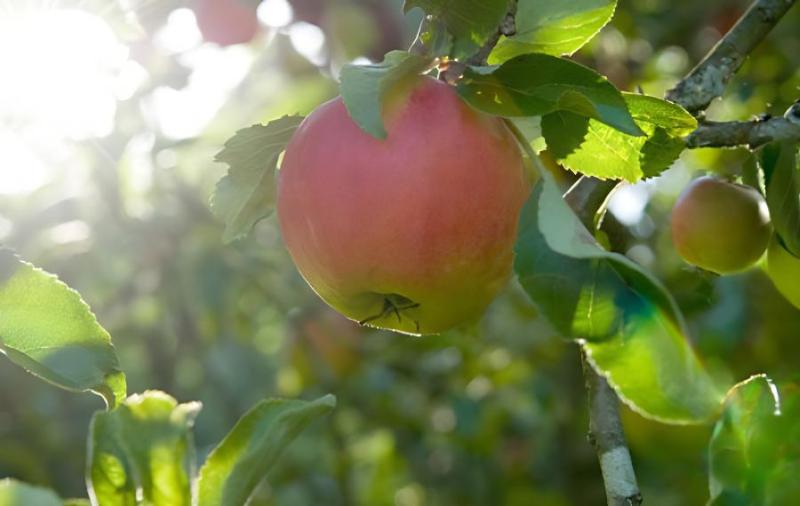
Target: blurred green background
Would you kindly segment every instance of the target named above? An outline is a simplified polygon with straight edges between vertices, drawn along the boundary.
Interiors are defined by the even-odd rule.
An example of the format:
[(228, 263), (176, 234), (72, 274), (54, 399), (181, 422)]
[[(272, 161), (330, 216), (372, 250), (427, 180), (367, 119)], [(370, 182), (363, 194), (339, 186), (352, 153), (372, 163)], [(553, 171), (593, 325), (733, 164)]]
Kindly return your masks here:
[[(251, 237), (226, 247), (221, 241), (222, 227), (210, 214), (206, 201), (225, 168), (211, 159), (236, 129), (291, 113), (305, 113), (337, 93), (335, 79), (343, 63), (380, 59), (385, 51), (409, 46), (422, 13), (402, 14), (402, 0), (266, 0), (259, 5), (260, 32), (250, 43), (224, 47), (202, 42), (190, 2), (133, 2), (140, 27), (110, 2), (27, 2), (0, 13), (9, 22), (21, 15), (32, 25), (0, 34), (0, 243), (77, 288), (113, 337), (132, 392), (160, 388), (182, 401), (199, 400), (205, 405), (196, 423), (197, 452), (203, 457), (254, 402), (266, 396), (314, 397), (332, 391), (340, 400), (335, 413), (299, 437), (259, 489), (253, 505), (599, 505), (605, 502), (597, 460), (586, 439), (587, 417), (578, 348), (557, 338), (513, 282), (479, 322), (437, 337), (414, 338), (359, 328), (325, 307), (299, 277), (283, 247), (274, 216), (259, 223)], [(743, 150), (687, 152), (663, 177), (619, 190), (604, 226), (613, 246), (654, 271), (670, 288), (690, 322), (695, 346), (715, 375), (738, 380), (762, 371), (781, 381), (797, 374), (800, 355), (800, 312), (784, 301), (759, 269), (724, 279), (701, 273), (678, 260), (668, 235), (669, 210), (681, 189), (697, 171), (738, 172), (747, 157)], [(621, 2), (613, 21), (576, 58), (606, 74), (619, 88), (660, 96), (701, 58), (746, 8), (748, 1), (633, 0)], [(102, 406), (97, 397), (59, 392), (4, 360), (0, 361), (0, 475), (49, 486), (63, 496), (84, 496), (85, 435), (92, 412)], [(707, 498), (706, 448), (711, 427), (673, 427), (651, 422), (624, 408), (624, 423), (647, 505), (703, 504)], [(800, 10), (795, 9), (760, 47), (707, 115), (714, 119), (745, 119), (764, 111), (780, 115), (800, 94)]]

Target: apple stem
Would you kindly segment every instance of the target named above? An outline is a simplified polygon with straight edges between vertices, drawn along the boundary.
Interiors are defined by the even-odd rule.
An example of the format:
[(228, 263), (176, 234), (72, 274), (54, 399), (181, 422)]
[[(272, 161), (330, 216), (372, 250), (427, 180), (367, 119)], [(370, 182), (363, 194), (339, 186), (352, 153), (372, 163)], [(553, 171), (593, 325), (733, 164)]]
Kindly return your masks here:
[(510, 118), (504, 118), (504, 122), (518, 142), (519, 145), (532, 164), (536, 175), (541, 179), (547, 173), (547, 169), (537, 153), (533, 149), (530, 142), (522, 132)]

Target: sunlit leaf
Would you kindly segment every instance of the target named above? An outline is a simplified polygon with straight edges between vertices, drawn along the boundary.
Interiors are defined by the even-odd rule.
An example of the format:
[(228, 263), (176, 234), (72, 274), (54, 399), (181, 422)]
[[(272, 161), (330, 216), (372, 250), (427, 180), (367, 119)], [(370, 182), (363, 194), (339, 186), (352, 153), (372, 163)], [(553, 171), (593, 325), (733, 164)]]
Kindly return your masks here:
[(266, 125), (255, 125), (239, 131), (225, 143), (224, 149), (216, 155), (215, 161), (229, 164), (228, 173), (218, 182), (211, 200), (211, 208), (215, 215), (225, 223), (223, 241), (228, 242), (246, 236), (257, 222), (270, 214), (274, 208), (276, 186), (275, 173), (278, 159), (303, 118), (298, 116), (285, 116)]
[(432, 58), (413, 54), (401, 51), (392, 51), (386, 55), (382, 63), (363, 65), (347, 65), (342, 69), (340, 90), (345, 105), (350, 115), (360, 128), (376, 138), (385, 139), (387, 134), (383, 124), (382, 113), (384, 100), (388, 92), (407, 78), (422, 73), (432, 63)]
[(242, 417), (221, 443), (214, 449), (201, 469), (199, 479), (199, 506), (224, 506), (245, 503), (257, 485), (277, 460), (283, 450), (309, 423), (331, 411), (335, 405), (335, 396), (327, 395), (314, 401), (288, 400), (275, 399), (262, 401)]
[(428, 14), (444, 22), (447, 29), (454, 39), (454, 51), (452, 56), (460, 58), (473, 54), (495, 32), (507, 13), (509, 5), (507, 0), (406, 0), (404, 7), (406, 12), (415, 7), (420, 7)]
[(785, 248), (794, 255), (800, 257), (800, 167), (797, 154), (798, 150), (797, 144), (789, 142), (767, 144), (763, 149), (760, 158), (760, 164), (764, 175), (766, 191), (766, 198), (773, 225)]
[(77, 293), (52, 275), (21, 260), (8, 250), (0, 249), (0, 351), (13, 362), (35, 375), (59, 387), (74, 391), (91, 391), (103, 397), (110, 408), (125, 396), (125, 376), (120, 370), (118, 359), (109, 335), (100, 325), (88, 306)]
[(532, 53), (544, 53), (557, 56), (572, 54), (597, 34), (600, 29), (612, 18), (616, 7), (616, 0), (519, 0), (516, 18), (516, 35), (502, 39), (491, 53), (489, 63), (501, 63), (521, 54)]
[(11, 479), (2, 479), (0, 482), (0, 506), (61, 506), (65, 503), (53, 492), (47, 489), (30, 485)]
[(621, 93), (604, 77), (593, 70), (572, 61), (544, 54), (524, 54), (516, 57), (498, 66), (468, 68), (458, 86), (459, 93), (473, 107), (493, 115), (511, 117), (544, 115), (556, 111), (567, 111), (598, 120), (616, 129), (631, 135), (643, 135), (630, 113)]
[(760, 374), (736, 386), (727, 397), (723, 414), (714, 429), (709, 448), (709, 485), (712, 504), (717, 505), (745, 504), (752, 506), (773, 506), (793, 504), (800, 493), (800, 483), (797, 479), (800, 474), (800, 388), (792, 384), (777, 386), (766, 377)]
[(144, 501), (155, 506), (178, 506), (191, 504), (191, 489), (190, 485), (195, 458), (192, 434), (194, 420), (201, 407), (197, 402), (179, 404), (169, 395), (155, 391), (149, 391), (142, 394), (132, 395), (113, 411), (96, 413), (90, 427), (88, 456), (87, 479), (90, 496), (95, 504), (108, 505), (136, 505), (137, 491), (141, 491)]
[(581, 343), (591, 364), (608, 379), (623, 401), (645, 416), (668, 423), (697, 423), (707, 421), (718, 412), (722, 396), (695, 355), (685, 336), (683, 320), (672, 298), (658, 282), (637, 265), (623, 256), (603, 250), (584, 227), (562, 198), (558, 188), (547, 174), (537, 186), (524, 209), (516, 249), (515, 270), (523, 287), (544, 315), (564, 337), (575, 339)]
[(564, 167), (578, 173), (603, 179), (622, 179), (632, 182), (649, 177), (657, 176), (674, 162), (685, 148), (684, 137), (696, 128), (697, 123), (694, 117), (677, 105), (657, 98), (627, 93), (622, 93), (634, 121), (645, 135), (631, 136), (598, 121), (566, 111), (553, 112), (542, 119), (542, 128), (549, 151)]

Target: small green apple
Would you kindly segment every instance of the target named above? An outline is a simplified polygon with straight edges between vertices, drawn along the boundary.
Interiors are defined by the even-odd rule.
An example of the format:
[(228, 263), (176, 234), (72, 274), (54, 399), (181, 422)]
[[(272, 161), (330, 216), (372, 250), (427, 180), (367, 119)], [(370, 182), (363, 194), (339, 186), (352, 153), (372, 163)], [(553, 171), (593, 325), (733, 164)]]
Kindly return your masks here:
[(767, 205), (760, 193), (751, 187), (732, 183), (706, 176), (697, 179), (688, 185), (677, 201), (672, 212), (671, 229), (674, 246), (682, 258), (689, 263), (719, 274), (727, 274), (742, 271), (753, 265), (763, 255), (771, 236), (771, 225)]

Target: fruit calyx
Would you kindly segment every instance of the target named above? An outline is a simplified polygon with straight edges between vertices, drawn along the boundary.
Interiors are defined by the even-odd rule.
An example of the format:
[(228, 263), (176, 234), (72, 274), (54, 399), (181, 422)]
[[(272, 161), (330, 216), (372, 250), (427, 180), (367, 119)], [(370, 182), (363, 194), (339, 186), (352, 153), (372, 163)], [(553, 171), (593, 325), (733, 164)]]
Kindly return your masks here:
[[(398, 323), (402, 322), (402, 312), (413, 309), (419, 308), (420, 304), (402, 295), (394, 293), (388, 294), (377, 294), (383, 296), (383, 306), (381, 312), (377, 314), (361, 320), (357, 323), (361, 325), (366, 325), (374, 321), (385, 318), (392, 314), (397, 317)], [(412, 320), (415, 324), (417, 332), (419, 332), (419, 322), (416, 320)]]

